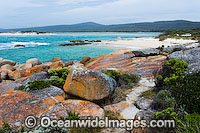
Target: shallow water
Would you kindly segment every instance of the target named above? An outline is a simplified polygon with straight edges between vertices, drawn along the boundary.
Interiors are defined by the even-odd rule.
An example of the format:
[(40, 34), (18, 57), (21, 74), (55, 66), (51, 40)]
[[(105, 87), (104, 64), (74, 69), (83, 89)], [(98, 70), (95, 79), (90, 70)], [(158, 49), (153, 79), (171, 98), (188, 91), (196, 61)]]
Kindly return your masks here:
[[(59, 57), (63, 60), (65, 61), (74, 60), (81, 60), (82, 57), (85, 56), (95, 57), (104, 54), (110, 53), (118, 49), (118, 48), (114, 47), (104, 46), (90, 45), (80, 46), (76, 46), (60, 47), (56, 45), (68, 43), (69, 40), (90, 40), (88, 41), (95, 40), (112, 40), (118, 37), (124, 38), (145, 37), (151, 37), (159, 35), (161, 33), (106, 33), (99, 33), (93, 32), (95, 33), (57, 33), (54, 35), (44, 35), (22, 36), (0, 36), (0, 57), (18, 62), (19, 63), (23, 63), (28, 59), (33, 58), (37, 58), (43, 62), (46, 62), (50, 60), (54, 57)], [(27, 47), (23, 48), (14, 48), (15, 45), (24, 45)]]

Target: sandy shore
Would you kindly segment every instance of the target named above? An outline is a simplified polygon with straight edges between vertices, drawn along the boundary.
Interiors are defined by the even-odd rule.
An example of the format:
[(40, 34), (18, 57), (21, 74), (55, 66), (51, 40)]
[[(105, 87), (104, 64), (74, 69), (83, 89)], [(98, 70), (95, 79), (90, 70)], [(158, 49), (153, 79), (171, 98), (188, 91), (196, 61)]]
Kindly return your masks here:
[(104, 41), (100, 43), (97, 44), (100, 45), (105, 45), (114, 47), (125, 48), (139, 49), (144, 48), (156, 48), (160, 46), (164, 45), (165, 47), (173, 45), (184, 44), (195, 42), (197, 41), (191, 40), (175, 39), (167, 39), (163, 41), (159, 41), (159, 39), (149, 38), (132, 38), (130, 39), (119, 39), (108, 41)]

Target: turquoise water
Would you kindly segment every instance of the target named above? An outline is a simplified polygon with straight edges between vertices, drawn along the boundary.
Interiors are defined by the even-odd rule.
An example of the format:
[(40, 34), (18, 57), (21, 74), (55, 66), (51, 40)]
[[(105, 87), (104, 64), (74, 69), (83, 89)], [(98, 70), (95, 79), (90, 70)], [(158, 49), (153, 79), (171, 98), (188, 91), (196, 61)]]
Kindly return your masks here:
[[(101, 56), (99, 55), (110, 53), (118, 49), (119, 48), (116, 48), (105, 46), (90, 45), (80, 46), (76, 46), (60, 47), (56, 45), (68, 43), (69, 40), (112, 40), (118, 37), (124, 38), (145, 37), (151, 37), (159, 35), (161, 33), (57, 33), (54, 35), (45, 35), (23, 36), (0, 36), (0, 57), (18, 62), (19, 63), (24, 63), (27, 59), (34, 58), (38, 58), (41, 62), (46, 62), (50, 60), (55, 57), (59, 57), (66, 62), (70, 60), (81, 60), (83, 56), (88, 56), (92, 57)], [(23, 48), (14, 48), (15, 45), (24, 45), (27, 47)]]

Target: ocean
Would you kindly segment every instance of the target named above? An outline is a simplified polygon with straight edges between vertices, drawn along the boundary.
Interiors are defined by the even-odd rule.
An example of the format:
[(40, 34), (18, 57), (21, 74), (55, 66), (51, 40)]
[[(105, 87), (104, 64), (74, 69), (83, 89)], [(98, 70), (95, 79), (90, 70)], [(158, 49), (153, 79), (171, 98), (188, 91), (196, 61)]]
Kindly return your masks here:
[[(0, 36), (0, 57), (3, 58), (12, 60), (17, 62), (18, 63), (25, 63), (27, 59), (33, 58), (37, 58), (42, 62), (47, 62), (51, 60), (51, 59), (55, 57), (59, 57), (66, 62), (72, 60), (76, 61), (80, 61), (81, 60), (83, 56), (96, 57), (101, 55), (110, 53), (118, 49), (120, 49), (116, 47), (104, 46), (95, 45), (73, 46), (61, 47), (56, 45), (62, 44), (66, 44), (70, 40), (90, 40), (88, 41), (97, 40), (103, 40), (101, 41), (117, 39), (115, 38), (119, 37), (123, 38), (121, 39), (140, 37), (153, 37), (158, 35), (161, 33), (118, 33), (110, 32), (102, 33), (104, 32), (99, 33), (95, 32), (92, 33), (90, 32), (86, 33), (56, 33), (52, 35), (14, 35)], [(23, 48), (15, 48), (14, 49), (15, 45), (24, 45), (27, 47)]]

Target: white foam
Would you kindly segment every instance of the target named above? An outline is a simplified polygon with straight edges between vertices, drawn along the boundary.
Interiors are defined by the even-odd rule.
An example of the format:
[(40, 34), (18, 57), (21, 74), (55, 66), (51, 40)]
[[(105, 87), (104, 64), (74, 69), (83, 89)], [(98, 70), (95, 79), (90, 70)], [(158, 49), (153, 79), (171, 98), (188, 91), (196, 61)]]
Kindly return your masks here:
[(0, 50), (3, 49), (11, 49), (15, 48), (16, 45), (24, 45), (26, 47), (34, 47), (44, 45), (49, 45), (49, 43), (45, 43), (33, 42), (11, 42), (9, 43), (0, 43)]

